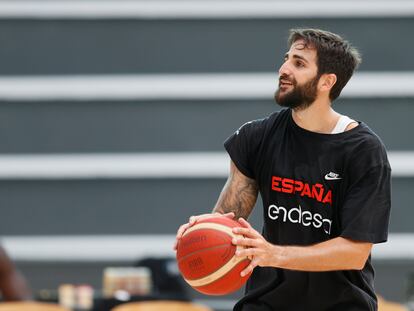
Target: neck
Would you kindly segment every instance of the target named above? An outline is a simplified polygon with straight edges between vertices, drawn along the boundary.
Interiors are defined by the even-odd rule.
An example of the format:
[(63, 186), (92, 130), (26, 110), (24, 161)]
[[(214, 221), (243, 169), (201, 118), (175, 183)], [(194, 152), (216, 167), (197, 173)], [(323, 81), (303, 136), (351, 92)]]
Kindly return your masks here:
[(340, 114), (333, 110), (329, 101), (323, 101), (318, 99), (308, 107), (304, 109), (296, 109), (292, 110), (292, 116), (295, 123), (299, 126), (309, 131), (320, 133), (327, 134), (331, 133), (339, 119)]

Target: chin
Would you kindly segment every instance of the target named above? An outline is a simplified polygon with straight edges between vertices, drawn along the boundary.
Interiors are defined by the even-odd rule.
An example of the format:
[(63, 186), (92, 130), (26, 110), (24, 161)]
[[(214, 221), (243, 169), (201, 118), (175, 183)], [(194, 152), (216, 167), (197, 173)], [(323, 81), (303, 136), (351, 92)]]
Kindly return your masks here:
[(274, 97), (274, 99), (276, 103), (282, 106), (284, 106), (284, 100), (289, 93), (290, 92), (283, 91), (280, 89), (279, 89), (275, 92)]

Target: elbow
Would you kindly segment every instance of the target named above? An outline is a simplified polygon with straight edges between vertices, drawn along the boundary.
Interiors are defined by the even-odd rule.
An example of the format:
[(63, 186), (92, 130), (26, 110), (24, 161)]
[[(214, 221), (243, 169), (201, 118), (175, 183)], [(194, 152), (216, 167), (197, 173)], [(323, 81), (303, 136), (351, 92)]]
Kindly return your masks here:
[(364, 266), (365, 267), (367, 259), (361, 258), (356, 258), (354, 257), (346, 262), (345, 264), (344, 262), (344, 269), (342, 270), (363, 270)]
[(355, 260), (353, 263), (353, 267), (350, 269), (356, 270), (360, 270), (364, 269), (365, 266), (369, 257), (370, 252), (369, 251), (367, 252), (361, 252), (359, 253), (354, 255)]
[(360, 260), (356, 263), (354, 268), (352, 269), (355, 270), (363, 270), (364, 266), (365, 267), (367, 259), (363, 260)]
[(348, 240), (348, 245), (352, 246), (347, 250), (349, 251), (348, 256), (347, 256), (349, 260), (348, 261), (349, 269), (356, 270), (361, 270), (365, 267), (371, 252), (372, 246), (373, 244), (368, 242), (364, 242), (354, 241)]

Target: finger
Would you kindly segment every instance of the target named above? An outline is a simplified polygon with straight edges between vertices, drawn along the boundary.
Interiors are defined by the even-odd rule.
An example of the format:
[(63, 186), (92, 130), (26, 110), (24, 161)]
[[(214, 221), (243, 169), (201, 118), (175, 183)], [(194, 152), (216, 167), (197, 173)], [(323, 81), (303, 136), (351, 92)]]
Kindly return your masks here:
[(258, 254), (257, 249), (251, 248), (247, 248), (249, 249), (241, 249), (236, 251), (235, 254), (236, 257), (240, 257), (241, 258), (245, 257), (247, 257), (245, 258), (254, 256)]
[(244, 269), (241, 273), (241, 277), (243, 277), (247, 275), (253, 271), (253, 269), (258, 265), (254, 262), (256, 261), (252, 261), (249, 265), (249, 266)]
[(197, 217), (196, 216), (192, 216), (190, 217), (189, 218), (189, 222), (188, 222), (190, 226), (196, 223), (197, 219)]
[(252, 247), (257, 247), (259, 243), (258, 243), (257, 239), (245, 238), (233, 238), (232, 240), (232, 244), (241, 246)]
[(240, 217), (238, 220), (241, 225), (245, 228), (251, 228), (253, 229), (251, 226), (244, 218)]
[(232, 231), (237, 234), (239, 234), (249, 238), (258, 238), (262, 236), (257, 232), (257, 231), (252, 228), (250, 228), (235, 227)]
[(184, 233), (190, 226), (190, 224), (186, 223), (188, 224), (181, 225), (178, 231), (177, 232), (176, 239), (180, 239)]
[(209, 213), (210, 214), (203, 214), (195, 216), (193, 216), (189, 217), (189, 222), (190, 226), (194, 225), (196, 222), (202, 219), (210, 218), (215, 216), (215, 214), (219, 215), (221, 216), (222, 214), (217, 213), (213, 214)]
[(223, 214), (223, 216), (227, 217), (228, 218), (233, 219), (235, 217), (235, 213), (234, 212), (231, 212)]

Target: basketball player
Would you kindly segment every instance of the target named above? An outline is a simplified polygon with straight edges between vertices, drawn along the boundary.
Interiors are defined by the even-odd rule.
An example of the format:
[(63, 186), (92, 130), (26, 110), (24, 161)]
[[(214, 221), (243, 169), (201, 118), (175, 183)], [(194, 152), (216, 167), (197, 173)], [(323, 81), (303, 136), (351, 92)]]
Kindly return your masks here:
[[(330, 32), (314, 29), (292, 29), (288, 41), (289, 49), (279, 70), (279, 87), (275, 94), (275, 100), (283, 109), (263, 119), (246, 123), (225, 141), (225, 147), (231, 158), (230, 174), (213, 212), (222, 214), (226, 217), (237, 217), (241, 226), (233, 231), (244, 235), (246, 239), (234, 239), (234, 244), (248, 247), (237, 252), (238, 256), (252, 256), (251, 264), (243, 271), (242, 275), (253, 272), (246, 286), (246, 295), (235, 305), (234, 310), (251, 311), (289, 310), (294, 311), (356, 311), (377, 310), (377, 301), (373, 285), (374, 273), (370, 258), (372, 244), (386, 242), (390, 210), (390, 167), (384, 146), (376, 134), (363, 122), (356, 121), (333, 110), (332, 103), (340, 94), (360, 62), (360, 57), (356, 49), (339, 36)], [(259, 191), (263, 200), (264, 214), (264, 226), (261, 234), (251, 227), (246, 220), (254, 207)], [(182, 225), (177, 233), (177, 242), (186, 229), (199, 219), (209, 215), (191, 216), (189, 223)]]

